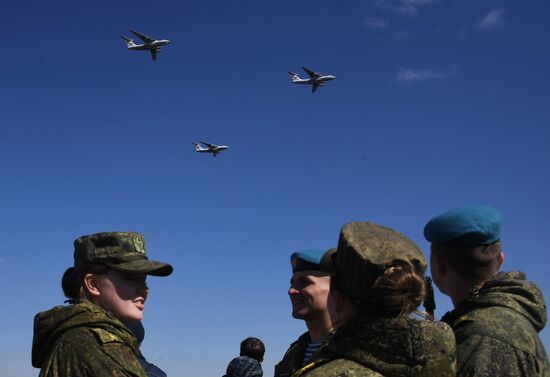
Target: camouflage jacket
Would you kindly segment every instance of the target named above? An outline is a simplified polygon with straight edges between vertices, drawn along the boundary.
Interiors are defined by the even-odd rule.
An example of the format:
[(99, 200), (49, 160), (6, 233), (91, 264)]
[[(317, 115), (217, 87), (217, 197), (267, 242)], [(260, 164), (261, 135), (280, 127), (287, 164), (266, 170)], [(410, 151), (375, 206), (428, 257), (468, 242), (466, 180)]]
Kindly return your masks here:
[[(309, 332), (305, 332), (294, 342), (290, 345), (283, 358), (275, 367), (274, 377), (287, 377), (292, 375), (296, 371), (302, 367), (304, 363), (304, 359), (303, 361), (305, 351), (310, 341)], [(310, 359), (310, 361), (315, 358), (315, 353)]]
[(361, 317), (349, 321), (340, 328), (336, 332), (326, 345), (319, 351), (317, 360), (296, 372), (293, 376), (322, 377), (403, 377), (407, 376), (422, 377), (456, 377), (455, 340), (451, 329), (444, 323), (419, 320), (406, 317), (377, 319)]
[(549, 377), (550, 371), (547, 356), (538, 334), (544, 328), (546, 321), (546, 309), (541, 291), (533, 283), (526, 281), (523, 272), (501, 273), (486, 283), (478, 290), (474, 290), (469, 298), (463, 301), (452, 311), (446, 314), (442, 320), (450, 324), (455, 333), (457, 344), (458, 376), (463, 377), (495, 376), (512, 377), (526, 376), (533, 377), (540, 376)]
[(111, 314), (95, 304), (87, 302), (83, 302), (75, 305), (56, 307), (48, 311), (37, 314), (34, 321), (34, 332), (32, 352), (32, 365), (41, 369), (40, 377), (110, 377), (114, 376), (147, 377), (136, 358), (139, 353), (137, 341), (129, 329)]

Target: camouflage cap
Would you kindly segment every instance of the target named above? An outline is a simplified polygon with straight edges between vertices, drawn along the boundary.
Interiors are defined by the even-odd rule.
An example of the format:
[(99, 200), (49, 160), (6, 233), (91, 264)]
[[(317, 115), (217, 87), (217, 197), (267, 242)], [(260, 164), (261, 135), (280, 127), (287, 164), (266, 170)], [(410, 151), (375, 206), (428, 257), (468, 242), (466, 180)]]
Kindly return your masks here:
[(152, 261), (147, 258), (144, 238), (141, 234), (133, 232), (103, 232), (90, 235), (82, 236), (74, 241), (74, 262), (76, 268), (92, 263), (96, 263), (105, 265), (115, 270), (130, 273), (142, 273), (155, 276), (167, 276), (172, 273), (173, 267), (167, 263)]
[(410, 263), (420, 275), (424, 275), (427, 265), (424, 255), (415, 243), (405, 236), (389, 228), (372, 223), (364, 222), (353, 222), (344, 225), (341, 229), (337, 251), (332, 258), (332, 276), (339, 289), (357, 299), (361, 300), (377, 278), (383, 274), (386, 269), (400, 262)]

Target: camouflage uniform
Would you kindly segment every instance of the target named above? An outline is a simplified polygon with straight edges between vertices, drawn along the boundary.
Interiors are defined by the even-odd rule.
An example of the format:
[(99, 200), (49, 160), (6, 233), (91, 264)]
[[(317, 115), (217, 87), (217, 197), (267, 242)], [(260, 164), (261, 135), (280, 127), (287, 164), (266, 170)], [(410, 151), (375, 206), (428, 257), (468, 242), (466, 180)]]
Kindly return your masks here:
[[(309, 331), (299, 337), (297, 341), (296, 341), (290, 345), (282, 360), (275, 366), (275, 370), (274, 377), (286, 377), (290, 376), (304, 365), (304, 354), (307, 347), (310, 341)], [(314, 354), (310, 359), (310, 360), (314, 359), (316, 355)]]
[(455, 357), (455, 341), (452, 331), (446, 324), (438, 322), (421, 321), (407, 317), (391, 318), (377, 318), (360, 317), (349, 321), (339, 329), (325, 346), (319, 351), (317, 360), (296, 372), (293, 377), (305, 376), (310, 377), (369, 377), (382, 376), (389, 377), (412, 376), (435, 377), (452, 377), (456, 376)]
[(47, 311), (40, 313), (35, 317), (33, 346), (32, 351), (32, 363), (34, 367), (41, 368), (40, 377), (102, 377), (121, 376), (146, 377), (146, 373), (141, 367), (138, 361), (139, 350), (137, 340), (127, 327), (110, 313), (90, 302), (84, 302), (69, 306), (59, 306)]
[[(75, 305), (59, 306), (35, 315), (32, 354), (32, 363), (34, 367), (41, 368), (40, 377), (99, 377), (116, 376), (147, 377), (138, 360), (140, 354), (137, 339), (131, 331), (111, 313), (90, 301), (80, 301), (80, 293), (73, 290), (67, 292), (62, 282), (65, 293)], [(99, 265), (128, 274), (144, 274), (156, 276), (169, 276), (174, 268), (166, 263), (149, 260), (146, 253), (145, 242), (141, 234), (132, 232), (104, 232), (80, 237), (74, 241), (74, 266), (66, 270), (63, 280), (69, 272), (69, 279), (77, 280), (76, 271), (82, 268), (81, 275), (88, 265)]]
[(481, 289), (472, 291), (472, 295), (458, 305), (455, 309), (444, 316), (442, 320), (450, 324), (455, 332), (457, 343), (458, 375), (462, 377), (471, 376), (507, 376), (511, 377), (528, 376), (550, 376), (550, 369), (547, 356), (538, 334), (544, 328), (546, 321), (546, 310), (542, 294), (534, 284), (525, 280), (525, 274), (517, 272), (501, 273), (483, 285)]
[(331, 277), (331, 289), (335, 288), (352, 302), (356, 303), (357, 317), (348, 318), (335, 332), (318, 352), (316, 360), (296, 372), (293, 377), (338, 377), (351, 376), (373, 377), (377, 376), (396, 377), (408, 376), (423, 377), (454, 377), (456, 373), (456, 346), (453, 332), (447, 324), (414, 319), (407, 315), (391, 315), (384, 311), (385, 307), (372, 308), (367, 305), (375, 280), (383, 274), (389, 274), (397, 270), (398, 266), (404, 265), (421, 278), (426, 268), (426, 261), (421, 251), (410, 239), (391, 229), (372, 223), (357, 222), (347, 224), (342, 228), (336, 253), (332, 256)]

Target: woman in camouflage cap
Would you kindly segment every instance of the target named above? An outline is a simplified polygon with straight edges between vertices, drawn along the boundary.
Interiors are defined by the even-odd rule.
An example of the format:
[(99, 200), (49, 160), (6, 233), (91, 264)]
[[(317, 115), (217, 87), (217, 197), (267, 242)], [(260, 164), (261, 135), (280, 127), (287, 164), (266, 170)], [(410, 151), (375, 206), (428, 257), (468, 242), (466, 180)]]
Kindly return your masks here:
[(41, 368), (40, 377), (125, 376), (147, 377), (138, 361), (139, 347), (136, 338), (124, 323), (142, 319), (144, 306), (149, 290), (146, 283), (146, 275), (165, 276), (170, 275), (173, 269), (169, 264), (147, 260), (143, 236), (139, 233), (121, 232), (95, 234), (81, 237), (75, 240), (74, 265), (66, 270), (62, 279), (62, 287), (70, 305), (66, 306), (57, 306), (50, 310), (37, 314), (35, 318), (32, 357), (33, 366)]
[(456, 376), (455, 341), (451, 328), (442, 323), (416, 319), (410, 315), (421, 303), (425, 295), (426, 289), (423, 277), (426, 267), (426, 261), (421, 251), (410, 239), (386, 227), (366, 222), (347, 223), (341, 230), (337, 252), (332, 256), (331, 285), (328, 305), (331, 318), (336, 331), (330, 340), (318, 353), (318, 359), (296, 372), (294, 376), (320, 377), (335, 376), (379, 376), (394, 377), (409, 376), (438, 377)]

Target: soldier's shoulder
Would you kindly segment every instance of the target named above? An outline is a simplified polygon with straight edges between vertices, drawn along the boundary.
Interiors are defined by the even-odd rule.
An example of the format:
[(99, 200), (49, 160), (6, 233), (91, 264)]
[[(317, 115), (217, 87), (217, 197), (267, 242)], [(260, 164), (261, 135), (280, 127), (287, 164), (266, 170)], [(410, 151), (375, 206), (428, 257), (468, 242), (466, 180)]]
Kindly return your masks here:
[(470, 338), (475, 337), (479, 339), (485, 338), (489, 338), (495, 341), (506, 344), (524, 352), (530, 352), (538, 346), (539, 338), (536, 331), (526, 318), (514, 311), (506, 308), (498, 307), (487, 307), (473, 310), (460, 316), (454, 322), (453, 327), (458, 345)]
[(346, 359), (335, 359), (323, 363), (317, 366), (313, 364), (311, 365), (311, 369), (307, 370), (308, 366), (304, 367), (305, 371), (299, 376), (310, 377), (382, 377), (384, 376), (363, 365), (354, 361)]
[(310, 337), (308, 332), (305, 332), (296, 340), (291, 343), (288, 348), (286, 353), (284, 354), (290, 354), (297, 351), (300, 348), (305, 348), (309, 342)]

